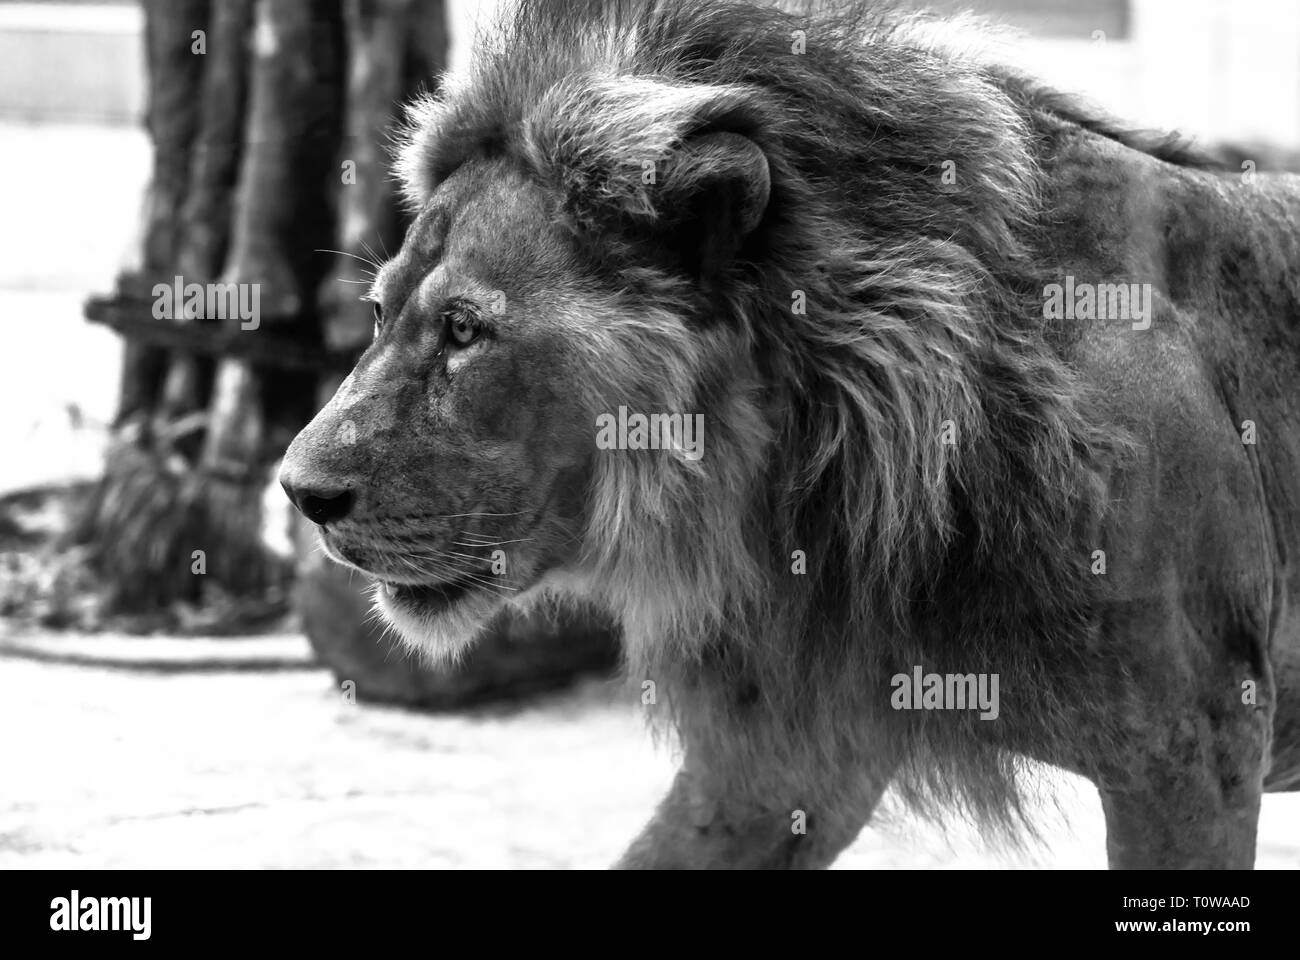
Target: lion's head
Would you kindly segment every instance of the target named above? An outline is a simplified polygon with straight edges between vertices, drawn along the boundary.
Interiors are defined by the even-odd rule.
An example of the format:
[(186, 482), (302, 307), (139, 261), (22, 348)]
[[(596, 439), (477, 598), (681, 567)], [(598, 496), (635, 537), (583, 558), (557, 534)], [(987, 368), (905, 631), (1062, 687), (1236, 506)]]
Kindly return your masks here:
[(583, 288), (581, 262), (556, 226), (547, 193), (498, 161), (466, 165), (443, 183), (412, 223), (400, 253), (386, 264), (374, 282), (375, 341), (333, 398), (291, 445), (280, 478), (298, 507), (320, 527), (320, 539), (328, 555), (375, 578), (378, 607), (408, 637), (419, 637), (444, 654), (460, 647), (503, 599), (533, 587), (549, 569), (572, 562), (590, 464), (591, 432), (577, 384), (583, 371), (576, 343), (587, 334), (594, 299)]
[[(280, 480), (299, 509), (318, 525), (325, 552), (375, 579), (377, 607), (404, 636), (435, 656), (456, 655), (503, 603), (559, 593), (610, 591), (627, 553), (647, 546), (629, 525), (659, 522), (668, 541), (692, 535), (691, 523), (711, 523), (708, 482), (733, 476), (705, 447), (707, 428), (727, 406), (748, 405), (755, 376), (741, 332), (716, 321), (721, 278), (765, 213), (768, 185), (766, 159), (751, 139), (719, 129), (707, 130), (678, 90), (648, 84), (597, 91), (584, 84), (574, 96), (600, 96), (626, 112), (618, 145), (635, 144), (645, 120), (676, 109), (679, 127), (623, 157), (589, 157), (585, 173), (602, 176), (601, 188), (574, 188), (545, 174), (579, 170), (566, 156), (579, 146), (546, 140), (555, 128), (530, 127), (516, 149), (451, 151), (470, 142), (445, 129), (455, 101), (428, 102), (417, 107), (404, 161), (414, 217), (399, 253), (380, 269), (369, 296), (375, 303), (375, 340), (328, 404), (294, 441), (285, 458)], [(727, 411), (719, 443), (739, 426), (761, 440), (761, 419)], [(665, 175), (672, 147), (672, 189), (658, 189), (653, 179)], [(633, 110), (638, 99), (658, 95), (661, 108)], [(619, 221), (617, 230), (594, 230), (592, 217)], [(626, 436), (646, 416), (645, 443)], [(553, 103), (546, 112), (580, 108)], [(736, 518), (723, 518), (719, 536)]]

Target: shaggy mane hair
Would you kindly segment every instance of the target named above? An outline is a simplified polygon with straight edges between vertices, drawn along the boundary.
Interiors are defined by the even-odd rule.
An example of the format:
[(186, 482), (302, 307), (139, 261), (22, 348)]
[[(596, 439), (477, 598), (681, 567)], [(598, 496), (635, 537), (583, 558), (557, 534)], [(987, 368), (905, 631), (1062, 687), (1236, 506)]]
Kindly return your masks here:
[[(1043, 161), (1069, 137), (1103, 137), (1170, 163), (1198, 166), (1206, 162), (1178, 140), (1126, 131), (1059, 94), (930, 41), (924, 21), (877, 3), (801, 14), (726, 0), (667, 0), (640, 3), (526, 0), (480, 41), (472, 68), (411, 108), (397, 163), (407, 199), (417, 207), (462, 162), (502, 156), (557, 193), (574, 228), (599, 253), (610, 298), (628, 314), (593, 345), (604, 381), (589, 388), (602, 398), (642, 397), (646, 410), (703, 410), (709, 430), (705, 459), (599, 456), (586, 543), (593, 591), (622, 616), (631, 671), (672, 691), (676, 723), (691, 739), (722, 738), (753, 762), (734, 776), (757, 776), (764, 766), (833, 770), (846, 751), (874, 751), (908, 799), (927, 812), (956, 807), (994, 828), (1019, 821), (1016, 752), (1049, 749), (1076, 757), (1084, 775), (1111, 733), (1066, 728), (1066, 698), (1077, 708), (1118, 668), (1095, 627), (1090, 535), (1105, 507), (1107, 475), (1132, 444), (1100, 423), (1090, 398), (1059, 355), (1063, 334), (1044, 321), (1036, 258), (1047, 182)], [(761, 147), (771, 171), (770, 201), (759, 227), (703, 293), (641, 256), (634, 230), (663, 216), (656, 185), (643, 182), (646, 159), (665, 171), (690, 137), (718, 130), (742, 135)], [(973, 711), (892, 711), (889, 678), (918, 664), (927, 672), (998, 673), (1003, 699), (1001, 718), (982, 725)], [(809, 804), (836, 785), (809, 772)], [(945, 160), (955, 164), (956, 189), (944, 189)], [(799, 550), (806, 554), (807, 574), (794, 572)]]

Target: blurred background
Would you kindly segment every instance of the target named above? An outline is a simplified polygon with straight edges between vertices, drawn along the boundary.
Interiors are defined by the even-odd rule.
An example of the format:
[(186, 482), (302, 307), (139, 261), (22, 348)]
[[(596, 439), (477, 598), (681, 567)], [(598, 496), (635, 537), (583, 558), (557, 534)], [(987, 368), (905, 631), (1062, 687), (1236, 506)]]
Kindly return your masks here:
[[(0, 868), (261, 867), (601, 867), (613, 860), (649, 815), (675, 769), (673, 744), (650, 742), (639, 692), (617, 679), (617, 640), (596, 615), (500, 622), (460, 670), (428, 672), (370, 621), (363, 583), (325, 561), (273, 481), (279, 453), (339, 382), (370, 336), (369, 308), (356, 301), (376, 263), (399, 245), (402, 227), (386, 173), (384, 143), (398, 103), (468, 57), (475, 27), (496, 5), (465, 0), (53, 0), (0, 3), (0, 211), (0, 315), (5, 373), (0, 390)], [(1300, 3), (1282, 0), (935, 0), (940, 11), (972, 9), (1014, 29), (996, 40), (996, 54), (1137, 124), (1182, 130), (1235, 165), (1300, 170)], [(1015, 851), (984, 843), (963, 823), (916, 823), (890, 802), (838, 866), (1104, 867), (1104, 834), (1096, 793), (1083, 781), (1042, 770), (1041, 840)], [(154, 284), (184, 282), (259, 285), (257, 324), (207, 314), (154, 316)], [(1300, 867), (1300, 797), (1265, 798), (1258, 865)]]

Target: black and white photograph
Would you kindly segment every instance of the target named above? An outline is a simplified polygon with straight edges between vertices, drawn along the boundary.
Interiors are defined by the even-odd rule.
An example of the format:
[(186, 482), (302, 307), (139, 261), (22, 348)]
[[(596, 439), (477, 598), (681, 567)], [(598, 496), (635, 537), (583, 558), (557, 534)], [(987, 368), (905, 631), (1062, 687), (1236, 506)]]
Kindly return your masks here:
[(229, 871), (873, 870), (993, 872), (1032, 891), (1037, 871), (1196, 871), (1192, 885), (1143, 875), (1082, 911), (1099, 931), (1250, 939), (1246, 881), (1207, 872), (1300, 869), (1300, 2), (1269, 0), (0, 0), (0, 323), (0, 869), (16, 889), (43, 876), (73, 877), (23, 921), (54, 936), (148, 940), (167, 912), (146, 894)]

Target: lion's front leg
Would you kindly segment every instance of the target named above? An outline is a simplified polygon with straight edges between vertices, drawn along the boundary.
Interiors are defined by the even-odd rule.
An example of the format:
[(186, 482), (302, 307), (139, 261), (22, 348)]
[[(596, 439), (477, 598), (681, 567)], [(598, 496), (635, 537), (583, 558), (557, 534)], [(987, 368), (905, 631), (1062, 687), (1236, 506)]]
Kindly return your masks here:
[[(888, 784), (888, 776), (856, 775), (850, 784), (843, 782), (843, 774), (817, 785), (821, 800), (799, 799), (800, 785), (793, 782), (764, 791), (724, 787), (719, 778), (701, 770), (688, 758), (687, 764), (678, 773), (669, 792), (642, 833), (635, 839), (617, 866), (626, 869), (810, 869), (827, 867), (865, 826)], [(833, 793), (823, 788), (834, 778), (842, 783)]]
[(1259, 790), (1245, 790), (1236, 802), (1227, 806), (1209, 792), (1187, 793), (1170, 788), (1139, 791), (1102, 791), (1102, 798), (1107, 830), (1107, 850), (1110, 869), (1250, 869), (1254, 866), (1260, 798)]
[(1107, 830), (1107, 848), (1111, 869), (1250, 869), (1254, 866), (1257, 828), (1267, 757), (1271, 692), (1260, 706), (1235, 704), (1208, 714), (1193, 708), (1173, 717), (1162, 717), (1164, 734), (1158, 743), (1134, 750), (1126, 771), (1099, 784)]
[[(1274, 694), (1269, 672), (1257, 672), (1252, 680), (1249, 664), (1236, 664), (1226, 661), (1197, 673), (1188, 668), (1180, 673), (1187, 679), (1160, 698), (1149, 694), (1160, 682), (1135, 673), (1144, 682), (1139, 693), (1125, 697), (1128, 737), (1120, 743), (1105, 771), (1095, 775), (1106, 821), (1108, 859), (1111, 869), (1250, 869), (1255, 861), (1256, 833), (1268, 756)], [(1252, 694), (1244, 698), (1238, 677), (1250, 678)]]

